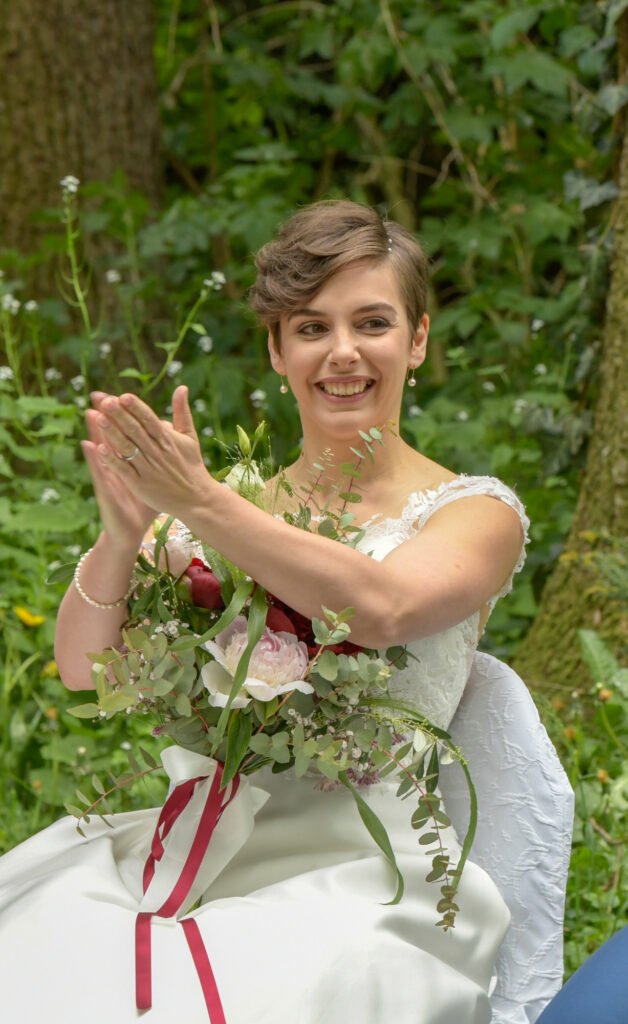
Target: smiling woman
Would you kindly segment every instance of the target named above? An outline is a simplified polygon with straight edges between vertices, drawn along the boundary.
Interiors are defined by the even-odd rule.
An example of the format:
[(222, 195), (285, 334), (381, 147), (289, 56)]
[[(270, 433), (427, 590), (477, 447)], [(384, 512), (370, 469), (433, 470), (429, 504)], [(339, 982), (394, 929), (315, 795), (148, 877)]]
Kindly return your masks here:
[[(251, 304), (268, 330), (269, 355), (275, 371), (286, 376), (302, 417), (303, 452), (286, 474), (294, 485), (307, 482), (310, 467), (325, 451), (329, 456), (316, 496), (332, 505), (342, 491), (343, 468), (362, 432), (378, 426), (386, 434), (372, 461), (364, 460), (358, 481), (365, 532), (356, 548), (294, 527), (214, 480), (204, 465), (185, 387), (173, 394), (173, 423), (162, 420), (138, 397), (96, 394), (87, 416), (90, 438), (83, 443), (102, 519), (102, 533), (81, 564), (80, 589), (71, 584), (60, 608), (54, 649), (62, 680), (72, 689), (93, 687), (88, 652), (120, 645), (130, 575), (143, 535), (158, 511), (166, 512), (306, 620), (321, 616), (323, 608), (354, 608), (350, 640), (371, 650), (405, 643), (412, 658), (390, 683), (390, 697), (404, 700), (446, 730), (464, 691), (483, 623), (522, 565), (528, 519), (514, 492), (493, 477), (466, 477), (409, 447), (396, 431), (405, 380), (426, 358), (429, 322), (425, 307), (427, 261), (418, 243), (400, 227), (357, 203), (320, 203), (300, 211), (260, 253)], [(510, 919), (507, 907), (491, 878), (475, 864), (467, 862), (456, 898), (459, 904), (456, 928), (447, 934), (434, 927), (434, 890), (425, 880), (423, 856), (390, 780), (376, 780), (363, 794), (387, 829), (407, 885), (403, 901), (390, 906), (388, 863), (356, 817), (350, 792), (314, 789), (310, 778), (263, 770), (256, 776), (268, 802), (257, 795), (255, 827), (240, 849), (207, 883), (200, 906), (184, 919), (201, 943), (192, 949), (201, 982), (199, 987), (176, 928), (155, 928), (156, 997), (151, 1023), (207, 1020), (203, 993), (220, 991), (210, 1019), (229, 1024), (383, 1024), (488, 1024), (493, 963)], [(9, 1019), (82, 1021), (88, 1004), (91, 1024), (135, 1022), (129, 926), (138, 909), (138, 867), (148, 855), (158, 811), (128, 815), (112, 833), (96, 828), (82, 844), (67, 819), (4, 859), (0, 923), (0, 973)], [(113, 980), (106, 1000), (91, 999), (94, 953)], [(209, 691), (219, 704), (231, 665), (226, 647)], [(303, 675), (296, 643), (288, 641), (286, 656), (290, 686)], [(441, 836), (454, 857), (460, 848), (452, 826), (443, 827)], [(70, 950), (74, 997), (68, 1002), (64, 977)], [(31, 964), (36, 962), (41, 985), (29, 985)], [(63, 941), (48, 944), (52, 928)]]

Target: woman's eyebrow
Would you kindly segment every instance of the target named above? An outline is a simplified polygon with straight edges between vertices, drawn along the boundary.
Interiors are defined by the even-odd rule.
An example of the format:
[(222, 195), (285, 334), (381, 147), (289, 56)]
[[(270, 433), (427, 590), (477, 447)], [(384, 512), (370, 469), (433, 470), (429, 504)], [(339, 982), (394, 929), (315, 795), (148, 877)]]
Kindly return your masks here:
[[(396, 315), (397, 311), (394, 307), (387, 303), (382, 301), (361, 306), (353, 310), (353, 315), (363, 313), (378, 311), (384, 311)], [(294, 310), (288, 315), (288, 321), (299, 316), (303, 316), (324, 317), (326, 314), (322, 311), (307, 307)]]

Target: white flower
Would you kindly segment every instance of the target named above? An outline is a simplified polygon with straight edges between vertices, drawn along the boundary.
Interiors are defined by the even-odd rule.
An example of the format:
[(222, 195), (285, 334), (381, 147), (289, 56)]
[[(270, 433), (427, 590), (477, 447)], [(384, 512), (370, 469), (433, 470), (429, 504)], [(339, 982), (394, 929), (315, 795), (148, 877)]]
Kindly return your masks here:
[[(232, 704), (234, 708), (246, 706), (252, 698), (266, 702), (279, 695), (297, 690), (303, 693), (313, 693), (313, 686), (303, 679), (309, 662), (307, 646), (293, 634), (282, 631), (274, 632), (266, 628), (252, 653), (248, 668), (248, 674)], [(216, 659), (204, 666), (201, 672), (202, 680), (209, 694), (209, 701), (212, 706), (225, 707), (239, 661), (247, 645), (247, 619), (239, 615), (230, 625), (217, 636), (215, 641), (207, 641), (203, 646)]]
[(181, 371), (183, 363), (177, 360), (173, 360), (170, 364), (167, 371), (168, 376), (173, 377)]
[(0, 366), (0, 380), (13, 380), (14, 376), (13, 370), (8, 366)]
[(469, 414), (466, 410), (462, 409), (456, 413), (456, 419), (463, 422), (469, 420)]
[(201, 399), (196, 399), (193, 404), (194, 411), (201, 413), (206, 411), (207, 405), (205, 400)]
[(546, 365), (542, 363), (539, 363), (535, 365), (533, 372), (537, 375), (542, 376), (547, 374), (547, 369)]
[(71, 175), (66, 175), (60, 182), (60, 186), (65, 193), (73, 194), (77, 192), (80, 183), (79, 179)]
[(493, 382), (489, 381), (485, 381), (482, 386), (484, 391), (488, 393), (492, 393), (496, 391), (496, 386)]
[(264, 481), (255, 462), (251, 461), (250, 463), (239, 462), (234, 465), (226, 477), (224, 481), (229, 488), (235, 492), (254, 500), (255, 495), (258, 495), (264, 487)]
[(265, 402), (266, 398), (266, 392), (261, 389), (256, 389), (249, 396), (251, 401), (254, 406), (259, 407)]
[(50, 381), (61, 380), (62, 376), (61, 372), (53, 367), (51, 367), (46, 369), (44, 373), (44, 377), (46, 381)]
[(207, 288), (216, 291), (220, 291), (226, 282), (226, 276), (220, 271), (212, 271), (210, 277), (203, 281), (203, 285)]
[(409, 407), (408, 412), (409, 416), (416, 417), (422, 415), (423, 411), (420, 406), (414, 404)]
[(35, 312), (39, 309), (38, 304), (35, 300), (29, 300), (24, 304), (24, 308), (26, 312)]
[(545, 322), (541, 319), (536, 318), (532, 320), (531, 329), (532, 333), (538, 333), (545, 326)]
[(99, 354), (101, 358), (105, 358), (111, 353), (112, 347), (109, 342), (104, 342), (99, 345)]
[(206, 437), (210, 437), (214, 436), (214, 429), (210, 425), (203, 427), (201, 431), (201, 435)]
[(197, 342), (198, 346), (202, 352), (207, 353), (211, 352), (213, 347), (213, 339), (208, 335), (204, 335), (199, 337)]
[(81, 554), (81, 549), (80, 545), (70, 545), (65, 547), (65, 551), (72, 557), (77, 557)]
[(57, 490), (53, 488), (45, 488), (40, 497), (40, 503), (47, 503), (51, 501), (59, 501), (60, 496)]
[(513, 404), (513, 411), (515, 414), (519, 414), (523, 412), (527, 408), (529, 404), (526, 399), (520, 399), (515, 400)]
[(84, 387), (85, 383), (85, 377), (79, 374), (74, 377), (69, 381), (74, 390), (79, 391)]
[(121, 280), (121, 274), (116, 268), (106, 270), (105, 277), (107, 283), (112, 284), (118, 284)]
[(125, 740), (120, 743), (120, 748), (124, 750), (130, 750), (132, 747), (131, 743)]
[(20, 308), (20, 302), (10, 293), (5, 293), (0, 300), (1, 307), (13, 315), (17, 314)]

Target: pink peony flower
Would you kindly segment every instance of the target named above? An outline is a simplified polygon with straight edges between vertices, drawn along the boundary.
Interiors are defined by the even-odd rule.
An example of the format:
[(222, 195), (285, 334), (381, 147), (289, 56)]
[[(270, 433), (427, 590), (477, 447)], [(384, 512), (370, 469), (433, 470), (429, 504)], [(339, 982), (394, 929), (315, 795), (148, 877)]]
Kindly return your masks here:
[[(235, 708), (246, 706), (252, 698), (263, 701), (270, 701), (276, 696), (295, 690), (305, 693), (313, 693), (313, 686), (303, 679), (308, 665), (308, 653), (306, 645), (293, 634), (282, 631), (274, 632), (266, 628), (254, 649), (248, 667), (248, 674), (238, 694), (231, 705)], [(201, 674), (212, 706), (225, 707), (239, 660), (247, 645), (247, 619), (243, 616), (239, 616), (212, 641), (207, 641), (203, 647), (216, 658), (203, 667)]]

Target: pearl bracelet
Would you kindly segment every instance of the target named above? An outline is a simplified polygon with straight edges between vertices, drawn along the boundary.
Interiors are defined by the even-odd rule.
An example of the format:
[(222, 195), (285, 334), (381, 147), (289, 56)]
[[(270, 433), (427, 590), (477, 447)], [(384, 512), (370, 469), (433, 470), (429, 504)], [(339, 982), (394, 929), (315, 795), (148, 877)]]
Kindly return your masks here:
[(110, 609), (120, 607), (125, 604), (139, 582), (134, 572), (130, 582), (129, 589), (125, 595), (117, 601), (109, 603), (105, 603), (97, 602), (86, 594), (81, 585), (80, 580), (80, 570), (85, 560), (94, 549), (93, 546), (81, 556), (74, 572), (73, 581), (77, 591), (83, 600), (92, 606), (99, 609)]

